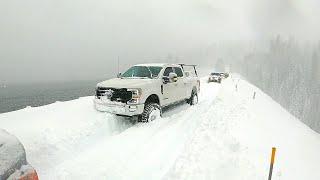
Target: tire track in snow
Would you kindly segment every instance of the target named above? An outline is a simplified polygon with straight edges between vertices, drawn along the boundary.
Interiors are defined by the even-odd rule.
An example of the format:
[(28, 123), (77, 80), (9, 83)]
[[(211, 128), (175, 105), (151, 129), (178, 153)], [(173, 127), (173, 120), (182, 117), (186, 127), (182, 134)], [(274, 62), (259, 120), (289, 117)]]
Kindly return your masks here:
[[(215, 103), (211, 108), (206, 115), (207, 116), (196, 131), (194, 137), (189, 142), (185, 149), (184, 153), (181, 154), (170, 171), (166, 175), (164, 179), (224, 179), (228, 180), (249, 179), (262, 179), (258, 176), (255, 173), (254, 167), (249, 162), (246, 157), (247, 156), (246, 147), (243, 147), (239, 142), (236, 137), (232, 136), (231, 127), (238, 124), (234, 121), (240, 118), (244, 118), (248, 116), (246, 106), (246, 101), (234, 99), (236, 98), (222, 93), (223, 98), (218, 96)], [(222, 87), (222, 92), (225, 90)]]

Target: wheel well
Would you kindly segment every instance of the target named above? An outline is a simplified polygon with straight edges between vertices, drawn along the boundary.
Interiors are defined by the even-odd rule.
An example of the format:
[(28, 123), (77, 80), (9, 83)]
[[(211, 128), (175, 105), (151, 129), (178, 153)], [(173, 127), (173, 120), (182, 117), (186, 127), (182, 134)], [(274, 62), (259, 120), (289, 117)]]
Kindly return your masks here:
[(153, 102), (151, 103), (156, 103), (160, 105), (160, 101), (158, 96), (155, 94), (150, 95), (148, 98), (147, 98), (145, 102), (148, 103)]

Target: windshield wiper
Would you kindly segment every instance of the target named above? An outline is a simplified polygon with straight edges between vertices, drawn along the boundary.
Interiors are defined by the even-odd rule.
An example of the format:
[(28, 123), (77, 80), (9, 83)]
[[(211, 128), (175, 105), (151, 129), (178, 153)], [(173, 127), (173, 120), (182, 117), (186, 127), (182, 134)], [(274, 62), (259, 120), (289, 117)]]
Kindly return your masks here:
[(139, 77), (137, 78), (144, 79), (151, 79), (151, 77)]

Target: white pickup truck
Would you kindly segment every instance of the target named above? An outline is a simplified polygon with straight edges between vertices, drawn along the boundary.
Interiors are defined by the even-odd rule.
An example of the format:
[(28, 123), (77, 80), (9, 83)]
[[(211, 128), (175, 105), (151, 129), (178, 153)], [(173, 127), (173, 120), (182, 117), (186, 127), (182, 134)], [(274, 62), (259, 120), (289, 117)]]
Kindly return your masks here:
[(162, 108), (169, 105), (185, 100), (191, 105), (197, 104), (198, 100), (198, 94), (200, 90), (200, 81), (197, 75), (195, 65), (173, 64), (157, 64), (154, 63), (150, 64), (142, 64), (134, 65), (122, 74), (119, 74), (117, 78), (110, 79), (97, 84), (96, 91), (96, 95), (94, 101), (95, 110), (107, 112), (121, 116), (138, 117), (138, 121), (143, 122), (149, 122), (157, 118), (162, 115)]

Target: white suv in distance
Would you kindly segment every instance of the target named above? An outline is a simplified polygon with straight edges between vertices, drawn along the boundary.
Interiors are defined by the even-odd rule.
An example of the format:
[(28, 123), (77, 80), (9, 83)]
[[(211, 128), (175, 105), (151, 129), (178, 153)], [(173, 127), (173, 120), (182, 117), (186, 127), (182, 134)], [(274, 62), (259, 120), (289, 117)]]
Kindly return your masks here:
[[(94, 107), (99, 111), (103, 111), (122, 116), (137, 117), (140, 122), (148, 122), (153, 120), (162, 115), (162, 108), (180, 101), (186, 100), (191, 105), (197, 104), (198, 100), (198, 94), (200, 90), (200, 81), (197, 75), (195, 65), (171, 64), (161, 63), (163, 64), (141, 64), (135, 65), (130, 68), (124, 73), (116, 78), (111, 79), (98, 83), (96, 89), (96, 95), (94, 101)], [(190, 71), (185, 71), (186, 69), (190, 69)]]

